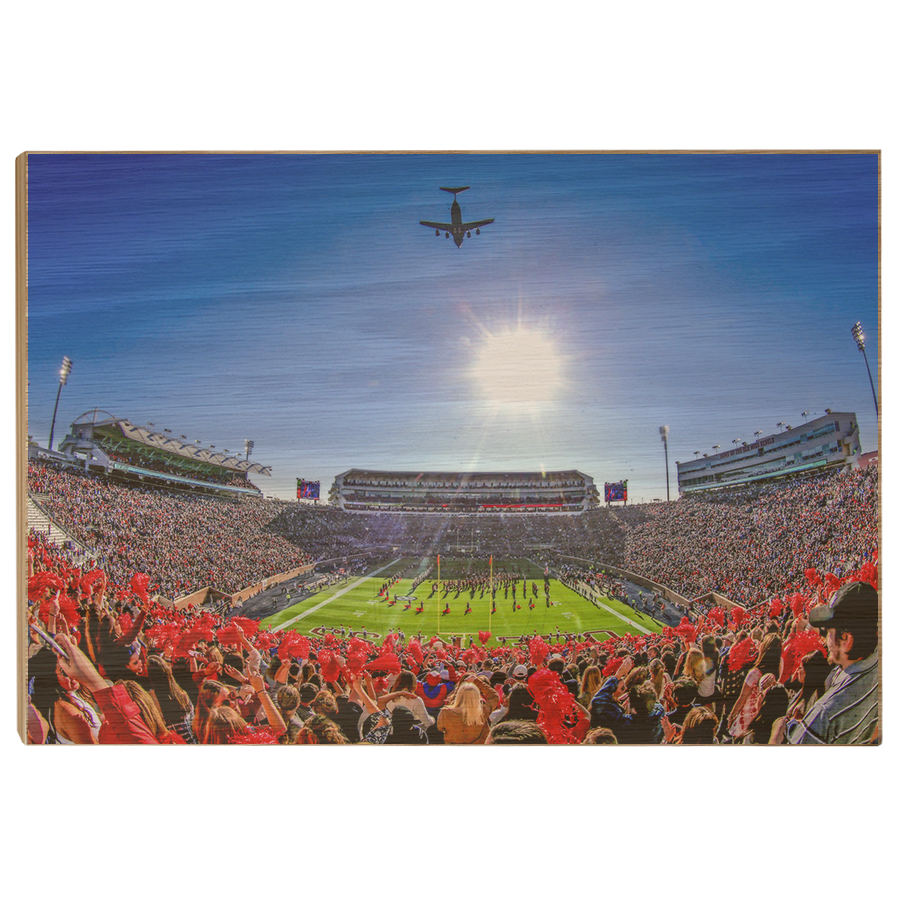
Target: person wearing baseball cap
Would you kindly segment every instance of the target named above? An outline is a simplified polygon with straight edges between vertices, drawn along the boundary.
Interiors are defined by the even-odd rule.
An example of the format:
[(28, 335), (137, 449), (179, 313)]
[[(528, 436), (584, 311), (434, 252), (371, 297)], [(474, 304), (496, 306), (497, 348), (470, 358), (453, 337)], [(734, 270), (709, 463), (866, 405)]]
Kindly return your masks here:
[(815, 607), (809, 613), (809, 624), (824, 633), (829, 663), (840, 668), (835, 677), (830, 678), (830, 687), (799, 722), (795, 720), (787, 724), (787, 739), (789, 744), (880, 744), (878, 630), (878, 591), (867, 582), (852, 582), (842, 586), (828, 604)]

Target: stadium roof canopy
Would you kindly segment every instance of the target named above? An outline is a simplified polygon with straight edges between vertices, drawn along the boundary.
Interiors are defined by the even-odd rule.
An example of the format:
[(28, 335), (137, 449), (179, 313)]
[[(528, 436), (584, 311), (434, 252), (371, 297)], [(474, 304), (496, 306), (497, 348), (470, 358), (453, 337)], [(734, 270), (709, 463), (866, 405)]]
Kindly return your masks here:
[(83, 414), (72, 422), (73, 433), (80, 426), (90, 425), (93, 433), (93, 439), (103, 447), (124, 452), (136, 452), (161, 459), (167, 457), (178, 457), (190, 467), (199, 471), (206, 470), (231, 471), (246, 474), (251, 473), (271, 475), (271, 468), (224, 452), (185, 443), (186, 436), (173, 437), (168, 429), (163, 429), (163, 434), (146, 427), (135, 425), (127, 419), (119, 418), (103, 410), (95, 409)]

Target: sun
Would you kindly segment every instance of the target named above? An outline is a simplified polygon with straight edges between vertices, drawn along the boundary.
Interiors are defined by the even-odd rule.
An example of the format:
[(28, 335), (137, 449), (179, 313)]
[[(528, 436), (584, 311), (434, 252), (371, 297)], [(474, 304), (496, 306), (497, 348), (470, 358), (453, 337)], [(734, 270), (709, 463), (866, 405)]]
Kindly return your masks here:
[(564, 384), (562, 360), (551, 339), (538, 331), (520, 327), (513, 331), (488, 335), (478, 352), (472, 374), (485, 399), (494, 407), (530, 407), (555, 400)]

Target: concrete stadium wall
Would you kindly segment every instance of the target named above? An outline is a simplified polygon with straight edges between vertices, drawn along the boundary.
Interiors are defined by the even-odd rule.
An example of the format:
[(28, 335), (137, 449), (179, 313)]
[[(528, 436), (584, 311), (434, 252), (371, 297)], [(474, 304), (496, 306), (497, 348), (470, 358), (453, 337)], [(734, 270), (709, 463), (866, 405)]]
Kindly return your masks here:
[(701, 600), (711, 600), (718, 605), (728, 609), (739, 608), (746, 609), (743, 606), (716, 592), (708, 592), (708, 593), (696, 599)]
[[(271, 576), (230, 596), (230, 602), (232, 607), (238, 606), (251, 596), (276, 584), (289, 580), (297, 575), (308, 573), (314, 569), (315, 564), (308, 564), (288, 571)], [(200, 606), (209, 600), (211, 595), (217, 595), (221, 598), (229, 596), (207, 586), (175, 600), (173, 604), (178, 610), (183, 609), (190, 605)]]
[(236, 593), (231, 596), (231, 603), (232, 607), (238, 606), (251, 596), (274, 585), (287, 581), (301, 574), (305, 574), (314, 570), (316, 564), (308, 564), (288, 571), (274, 575), (244, 589)]
[(178, 610), (184, 609), (190, 605), (201, 606), (207, 599), (212, 590), (208, 587), (204, 587), (188, 595), (177, 598), (172, 604)]

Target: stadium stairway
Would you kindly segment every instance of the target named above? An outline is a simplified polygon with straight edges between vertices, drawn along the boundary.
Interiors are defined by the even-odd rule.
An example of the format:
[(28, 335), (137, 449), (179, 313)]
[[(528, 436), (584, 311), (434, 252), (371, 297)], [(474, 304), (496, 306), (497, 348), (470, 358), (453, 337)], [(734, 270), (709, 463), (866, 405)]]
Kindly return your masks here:
[(48, 534), (50, 539), (61, 546), (68, 543), (78, 552), (89, 556), (93, 555), (83, 545), (64, 530), (51, 518), (46, 514), (29, 494), (27, 501), (27, 528)]

